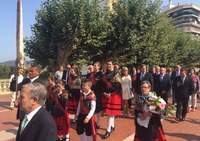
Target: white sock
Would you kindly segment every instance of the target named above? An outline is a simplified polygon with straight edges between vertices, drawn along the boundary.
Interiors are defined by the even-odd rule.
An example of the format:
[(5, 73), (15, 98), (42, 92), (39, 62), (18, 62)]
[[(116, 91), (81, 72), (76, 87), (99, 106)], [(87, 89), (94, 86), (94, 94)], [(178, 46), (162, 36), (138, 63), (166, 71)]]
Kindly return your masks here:
[(116, 116), (112, 115), (108, 115), (108, 124), (107, 131), (110, 132), (111, 132), (111, 127), (114, 127), (114, 117)]
[(66, 138), (69, 138), (70, 137), (69, 132), (66, 136)]
[(93, 137), (92, 139), (92, 136), (87, 136), (87, 141), (92, 141)]
[(98, 127), (100, 124), (101, 112), (100, 112), (96, 114), (97, 118), (97, 121), (96, 122)]
[(79, 134), (80, 140), (81, 141), (86, 141), (86, 140), (85, 136), (86, 138), (85, 134), (81, 134), (80, 136)]
[(111, 127), (115, 128), (113, 127), (115, 127), (114, 122), (115, 124), (114, 119), (115, 121), (115, 116), (113, 115), (112, 119), (112, 123)]

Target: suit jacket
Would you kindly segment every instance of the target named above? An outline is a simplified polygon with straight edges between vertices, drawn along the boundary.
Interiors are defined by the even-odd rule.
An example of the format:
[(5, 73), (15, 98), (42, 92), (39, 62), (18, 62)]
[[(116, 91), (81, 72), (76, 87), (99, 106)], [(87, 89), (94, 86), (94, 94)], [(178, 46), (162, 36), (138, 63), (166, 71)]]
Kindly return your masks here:
[(176, 86), (176, 82), (175, 82), (177, 77), (179, 77), (180, 75), (179, 73), (179, 76), (177, 76), (176, 72), (177, 73), (176, 71), (173, 71), (171, 75), (172, 87), (174, 90)]
[[(70, 74), (70, 70), (64, 70), (63, 73), (62, 80), (65, 80), (67, 82), (69, 78)], [(66, 79), (67, 73), (68, 74), (67, 81)]]
[(188, 97), (191, 95), (192, 91), (192, 82), (190, 77), (188, 76), (187, 75), (183, 84), (182, 81), (182, 77), (180, 76), (176, 78), (175, 83), (176, 84), (175, 89), (175, 95), (176, 99), (190, 98)]
[[(31, 82), (30, 78), (24, 78), (22, 82), (18, 84), (18, 90), (20, 91), (21, 90), (23, 85), (30, 83), (31, 83)], [(39, 83), (45, 85), (44, 82), (45, 81), (42, 81), (39, 77), (32, 82), (33, 83)]]
[[(31, 80), (28, 78), (24, 78), (22, 82), (18, 84), (18, 87), (21, 92), (21, 90), (23, 85), (30, 83), (31, 83)], [(19, 104), (17, 111), (16, 119), (17, 117), (17, 119), (21, 119), (25, 114), (24, 111), (20, 110), (20, 109), (19, 105), (20, 106)], [(43, 81), (38, 77), (38, 78), (33, 81), (32, 83), (39, 83), (45, 85)]]
[(52, 117), (45, 109), (41, 108), (39, 110), (33, 117), (27, 125), (21, 134), (20, 136), (20, 130), (23, 117), (21, 120), (20, 118), (20, 123), (16, 138), (16, 141), (57, 141), (57, 129), (54, 121)]
[(170, 76), (167, 74), (164, 75), (162, 80), (160, 79), (160, 75), (157, 75), (156, 79), (155, 80), (155, 84), (156, 90), (155, 90), (158, 95), (161, 96), (161, 92), (163, 91), (167, 91), (164, 93), (168, 94), (166, 93), (169, 92), (171, 88), (172, 85), (171, 82)]
[(136, 77), (135, 87), (135, 91), (138, 95), (139, 94), (141, 93), (141, 89), (140, 86), (141, 88), (141, 83), (144, 81), (149, 81), (151, 84), (151, 91), (152, 91), (154, 87), (154, 83), (152, 74), (147, 72), (146, 72), (142, 80), (141, 79), (140, 77), (141, 73), (138, 73)]

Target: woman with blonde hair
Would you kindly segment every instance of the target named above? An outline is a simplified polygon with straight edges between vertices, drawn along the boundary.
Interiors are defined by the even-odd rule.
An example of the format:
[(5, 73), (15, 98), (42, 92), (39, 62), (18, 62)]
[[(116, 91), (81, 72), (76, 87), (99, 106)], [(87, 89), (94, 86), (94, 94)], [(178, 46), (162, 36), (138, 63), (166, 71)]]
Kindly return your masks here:
[(129, 117), (129, 109), (128, 100), (131, 99), (132, 84), (132, 80), (131, 77), (128, 72), (128, 68), (127, 67), (123, 67), (122, 70), (122, 77), (121, 82), (122, 86), (122, 90), (123, 106), (124, 111), (123, 114), (124, 116)]

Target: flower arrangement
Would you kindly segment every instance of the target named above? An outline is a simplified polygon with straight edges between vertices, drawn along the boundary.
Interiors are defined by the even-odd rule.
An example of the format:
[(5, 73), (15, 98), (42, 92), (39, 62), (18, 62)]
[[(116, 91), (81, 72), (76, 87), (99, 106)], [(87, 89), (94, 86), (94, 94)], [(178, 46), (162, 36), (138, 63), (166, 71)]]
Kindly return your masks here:
[(172, 110), (175, 109), (175, 105), (171, 104), (167, 104), (161, 97), (158, 97), (155, 93), (147, 99), (146, 98), (147, 107), (148, 105), (148, 110), (153, 113), (167, 116), (173, 115), (173, 114)]

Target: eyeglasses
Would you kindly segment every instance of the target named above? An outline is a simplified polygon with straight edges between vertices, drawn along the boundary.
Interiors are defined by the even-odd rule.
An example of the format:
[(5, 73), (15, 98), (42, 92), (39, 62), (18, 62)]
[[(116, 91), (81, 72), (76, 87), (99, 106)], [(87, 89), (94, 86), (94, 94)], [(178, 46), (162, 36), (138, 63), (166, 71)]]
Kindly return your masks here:
[(150, 87), (147, 87), (143, 86), (140, 88), (145, 88), (146, 89)]

